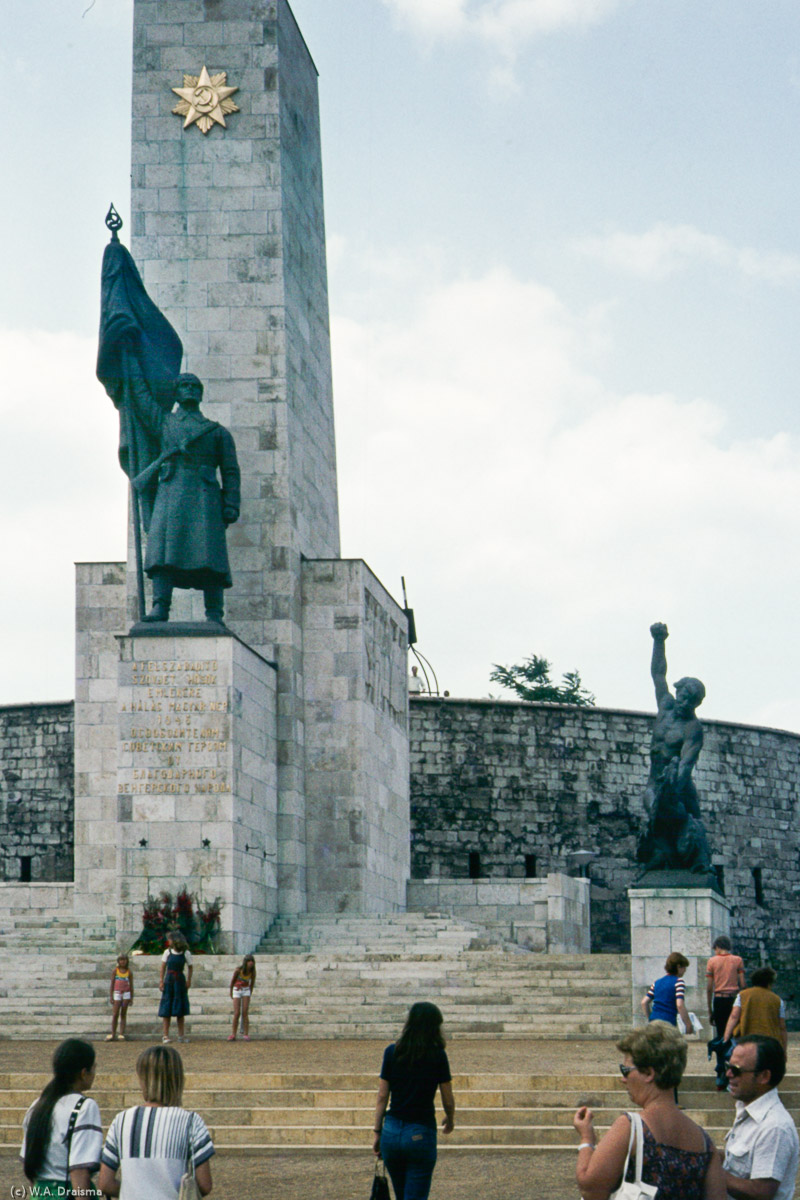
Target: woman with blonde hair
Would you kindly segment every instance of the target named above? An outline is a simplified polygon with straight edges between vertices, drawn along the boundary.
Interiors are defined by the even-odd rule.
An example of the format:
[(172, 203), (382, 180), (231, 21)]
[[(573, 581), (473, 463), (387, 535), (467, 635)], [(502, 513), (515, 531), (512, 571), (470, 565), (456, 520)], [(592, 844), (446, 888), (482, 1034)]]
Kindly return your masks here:
[(207, 1128), (200, 1115), (182, 1108), (184, 1073), (181, 1057), (173, 1047), (161, 1045), (144, 1050), (137, 1059), (136, 1068), (144, 1103), (119, 1113), (112, 1122), (102, 1150), (98, 1189), (106, 1195), (128, 1200), (177, 1200), (182, 1176), (193, 1168), (200, 1195), (208, 1195), (212, 1188), (210, 1160), (215, 1151)]
[[(624, 1054), (620, 1068), (629, 1097), (642, 1113), (620, 1115), (598, 1144), (590, 1107), (580, 1106), (572, 1122), (580, 1137), (576, 1178), (583, 1200), (607, 1200), (625, 1179), (630, 1182), (634, 1180), (637, 1144), (636, 1126), (640, 1123), (643, 1155), (642, 1183), (657, 1186), (657, 1200), (725, 1200), (726, 1192), (721, 1160), (710, 1137), (678, 1107), (674, 1097), (687, 1063), (686, 1041), (673, 1025), (657, 1020), (626, 1035), (616, 1046)], [(625, 1174), (626, 1156), (631, 1159)]]

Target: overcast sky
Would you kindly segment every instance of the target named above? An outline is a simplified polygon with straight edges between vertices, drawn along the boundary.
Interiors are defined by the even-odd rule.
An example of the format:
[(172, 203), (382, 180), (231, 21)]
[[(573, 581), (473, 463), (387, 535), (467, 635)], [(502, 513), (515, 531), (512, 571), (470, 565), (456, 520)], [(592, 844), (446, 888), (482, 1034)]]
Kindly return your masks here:
[[(405, 573), (423, 651), (452, 695), (487, 696), (491, 666), (542, 653), (559, 673), (577, 667), (601, 705), (652, 709), (648, 627), (654, 619), (668, 622), (670, 678), (696, 673), (707, 683), (706, 716), (800, 729), (796, 608), (800, 581), (800, 441), (798, 437), (800, 238), (797, 215), (800, 150), (800, 7), (793, 0), (294, 0), (293, 7), (320, 73), (343, 554), (365, 559), (395, 596)], [(2, 546), (0, 704), (73, 696), (73, 561), (124, 557), (126, 489), (116, 461), (116, 416), (94, 376), (100, 265), (109, 200), (128, 218), (131, 0), (28, 0), (4, 8), (0, 62), (7, 85), (0, 137), (3, 287), (0, 291), (0, 539)]]

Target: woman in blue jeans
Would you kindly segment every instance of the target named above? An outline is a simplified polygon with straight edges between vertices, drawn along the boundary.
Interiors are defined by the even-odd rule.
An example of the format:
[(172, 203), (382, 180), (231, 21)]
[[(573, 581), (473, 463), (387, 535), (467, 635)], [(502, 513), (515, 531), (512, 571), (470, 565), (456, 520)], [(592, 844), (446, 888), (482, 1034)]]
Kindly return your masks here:
[(437, 1131), (434, 1101), (436, 1090), (440, 1089), (445, 1115), (441, 1131), (447, 1135), (453, 1130), (455, 1109), (450, 1072), (442, 1029), (443, 1016), (435, 1004), (417, 1001), (411, 1008), (399, 1040), (385, 1049), (381, 1068), (374, 1126), (373, 1152), (383, 1158), (394, 1188), (396, 1200), (428, 1200), (437, 1153)]

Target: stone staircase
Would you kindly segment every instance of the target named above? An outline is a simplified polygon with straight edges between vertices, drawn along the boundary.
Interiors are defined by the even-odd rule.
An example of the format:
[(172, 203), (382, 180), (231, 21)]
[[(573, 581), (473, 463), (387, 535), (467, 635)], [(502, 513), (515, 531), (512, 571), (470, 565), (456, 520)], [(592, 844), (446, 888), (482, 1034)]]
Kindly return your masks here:
[(379, 917), (317, 914), (302, 914), (277, 917), (257, 949), (256, 954), (303, 953), (353, 954), (372, 953), (413, 955), (417, 953), (485, 949), (495, 945), (520, 952), (521, 948), (489, 932), (485, 926), (459, 920), (445, 914), (430, 912), (403, 912)]
[(0, 914), (0, 950), (21, 950), (62, 951), (66, 949), (96, 949), (98, 953), (115, 953), (115, 921), (111, 919), (97, 923), (89, 923), (68, 917), (38, 917), (32, 909), (9, 909)]
[[(376, 1088), (375, 1073), (249, 1073), (239, 1069), (229, 1072), (191, 1073), (183, 1104), (202, 1113), (218, 1150), (256, 1153), (271, 1150), (364, 1150), (370, 1143)], [(453, 1083), (457, 1106), (456, 1129), (452, 1137), (439, 1139), (441, 1150), (558, 1151), (576, 1147), (571, 1114), (579, 1103), (591, 1103), (599, 1130), (605, 1129), (629, 1104), (621, 1079), (611, 1075), (470, 1073), (454, 1075)], [(23, 1114), (49, 1078), (45, 1074), (0, 1073), (0, 1153), (17, 1154)], [(731, 1097), (715, 1092), (712, 1076), (685, 1076), (679, 1095), (687, 1113), (709, 1132), (719, 1147), (732, 1121)], [(99, 1102), (105, 1129), (118, 1110), (141, 1101), (133, 1073), (102, 1071), (92, 1095)], [(797, 1122), (800, 1118), (800, 1076), (792, 1075), (781, 1086), (781, 1098)]]
[[(352, 949), (350, 953), (258, 954), (258, 981), (251, 1007), (251, 1033), (254, 1038), (396, 1037), (412, 1001), (430, 998), (442, 1008), (449, 1031), (460, 1036), (482, 1035), (573, 1038), (614, 1037), (627, 1027), (630, 1017), (630, 962), (623, 956), (540, 955), (483, 950), (429, 948), (412, 954), (400, 951), (383, 953)], [(81, 951), (0, 947), (0, 1038), (58, 1038), (70, 1036), (104, 1037), (110, 1020), (109, 979), (115, 959), (114, 950)], [(228, 1031), (231, 1009), (227, 986), (240, 956), (197, 956), (186, 1031), (198, 1037), (223, 1037)], [(157, 1018), (159, 959), (135, 956), (135, 1002), (129, 1014), (128, 1031), (135, 1038), (151, 1039), (160, 1031)]]

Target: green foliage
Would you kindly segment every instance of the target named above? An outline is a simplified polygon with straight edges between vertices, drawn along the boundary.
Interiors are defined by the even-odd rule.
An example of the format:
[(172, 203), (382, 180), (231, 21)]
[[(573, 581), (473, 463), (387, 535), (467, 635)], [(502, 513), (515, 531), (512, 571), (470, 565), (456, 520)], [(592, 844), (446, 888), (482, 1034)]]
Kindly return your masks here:
[(531, 701), (565, 703), (587, 707), (595, 704), (595, 696), (584, 688), (578, 670), (564, 673), (561, 684), (554, 683), (550, 677), (551, 663), (545, 658), (533, 655), (519, 664), (514, 664), (508, 667), (494, 664), (489, 679), (514, 692), (522, 700)]
[(220, 927), (221, 900), (217, 898), (204, 907), (198, 897), (192, 894), (184, 887), (173, 900), (171, 893), (164, 891), (157, 897), (149, 896), (142, 913), (143, 932), (131, 948), (145, 954), (161, 954), (166, 947), (166, 937), (169, 932), (181, 931), (193, 953), (214, 953), (214, 939)]

